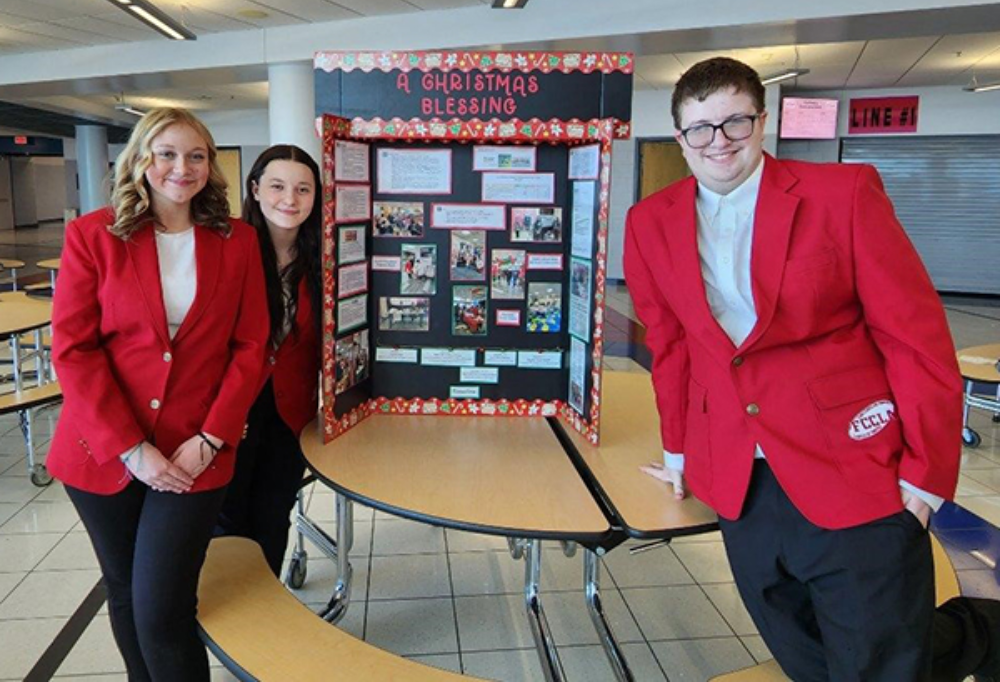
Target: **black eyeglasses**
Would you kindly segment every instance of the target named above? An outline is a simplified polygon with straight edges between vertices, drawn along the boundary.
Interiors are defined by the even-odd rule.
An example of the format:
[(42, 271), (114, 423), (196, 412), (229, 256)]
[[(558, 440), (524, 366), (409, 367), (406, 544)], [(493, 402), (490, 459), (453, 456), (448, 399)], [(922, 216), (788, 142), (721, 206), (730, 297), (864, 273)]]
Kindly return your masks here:
[(752, 115), (739, 115), (731, 117), (719, 124), (711, 124), (707, 123), (695, 125), (680, 131), (685, 141), (691, 148), (698, 149), (707, 147), (713, 143), (717, 132), (721, 130), (724, 136), (730, 141), (740, 141), (748, 138), (753, 134), (755, 121), (762, 117), (760, 113)]

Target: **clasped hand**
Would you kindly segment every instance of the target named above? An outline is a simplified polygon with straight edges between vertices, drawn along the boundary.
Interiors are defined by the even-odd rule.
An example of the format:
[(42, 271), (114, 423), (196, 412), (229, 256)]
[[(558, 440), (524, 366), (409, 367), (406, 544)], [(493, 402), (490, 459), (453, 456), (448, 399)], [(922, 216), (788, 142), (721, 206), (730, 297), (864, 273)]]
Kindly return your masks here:
[[(138, 450), (125, 458), (124, 462), (132, 475), (156, 491), (179, 493), (189, 492), (195, 481), (211, 464), (217, 452), (205, 442), (200, 435), (195, 435), (183, 442), (168, 459), (153, 445), (145, 441), (138, 446)], [(222, 441), (208, 434), (212, 444), (218, 448), (222, 446)]]

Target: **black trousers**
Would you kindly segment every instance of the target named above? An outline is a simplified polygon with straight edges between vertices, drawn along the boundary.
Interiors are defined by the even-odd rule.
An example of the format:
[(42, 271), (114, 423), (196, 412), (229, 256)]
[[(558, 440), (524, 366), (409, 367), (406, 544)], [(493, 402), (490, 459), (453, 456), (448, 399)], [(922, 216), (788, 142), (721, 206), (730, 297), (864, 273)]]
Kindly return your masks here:
[(923, 682), (930, 680), (932, 623), (934, 615), (934, 576), (929, 535), (916, 518), (906, 511), (853, 528), (832, 531), (815, 526), (799, 513), (782, 490), (765, 460), (755, 462), (749, 494), (739, 521), (719, 520), (738, 589), (763, 639), (787, 675), (797, 682), (853, 681), (876, 682)]
[(275, 575), (279, 577), (289, 535), (290, 516), (305, 469), (305, 463), (296, 434), (286, 425), (277, 410), (272, 383), (268, 381), (249, 412), (246, 438), (239, 445), (236, 456), (235, 475), (229, 486), (215, 531), (216, 535), (235, 535), (252, 539), (261, 545), (268, 563)]
[(88, 532), (100, 564), (108, 597), (110, 620), (117, 645), (124, 659), (130, 681), (207, 682), (210, 678), (208, 658), (197, 632), (196, 616), (198, 579), (225, 489), (192, 494), (178, 494), (154, 491), (134, 479), (122, 492), (108, 496), (90, 493), (65, 486)]

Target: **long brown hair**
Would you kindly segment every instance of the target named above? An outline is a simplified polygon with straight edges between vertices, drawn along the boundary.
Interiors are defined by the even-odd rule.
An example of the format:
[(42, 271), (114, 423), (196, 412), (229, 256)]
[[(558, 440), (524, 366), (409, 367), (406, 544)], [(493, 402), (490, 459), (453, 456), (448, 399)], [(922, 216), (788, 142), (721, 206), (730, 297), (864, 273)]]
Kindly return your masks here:
[(189, 111), (179, 108), (159, 108), (148, 111), (136, 124), (125, 147), (118, 157), (115, 166), (111, 199), (116, 221), (107, 230), (125, 241), (146, 223), (153, 218), (150, 190), (145, 175), (153, 160), (152, 141), (171, 125), (186, 125), (193, 129), (204, 141), (208, 149), (210, 171), (206, 186), (191, 201), (191, 217), (196, 224), (213, 229), (228, 236), (230, 229), (228, 221), (229, 207), (226, 192), (227, 184), (217, 160), (217, 150), (213, 137), (204, 124)]
[[(281, 334), (286, 313), (294, 320), (297, 309), (298, 291), (301, 280), (305, 277), (313, 312), (313, 322), (318, 338), (322, 338), (321, 240), (322, 226), (322, 179), (316, 162), (302, 149), (293, 145), (275, 145), (264, 151), (256, 160), (247, 177), (242, 219), (253, 226), (257, 233), (263, 264), (270, 320), (270, 340), (275, 346)], [(275, 247), (259, 202), (254, 196), (254, 191), (269, 163), (279, 160), (294, 161), (310, 168), (315, 184), (314, 201), (311, 212), (300, 226), (296, 237), (294, 258), (283, 272), (279, 272)], [(292, 294), (286, 305), (283, 294), (283, 279), (289, 284)], [(292, 325), (293, 335), (298, 328)]]

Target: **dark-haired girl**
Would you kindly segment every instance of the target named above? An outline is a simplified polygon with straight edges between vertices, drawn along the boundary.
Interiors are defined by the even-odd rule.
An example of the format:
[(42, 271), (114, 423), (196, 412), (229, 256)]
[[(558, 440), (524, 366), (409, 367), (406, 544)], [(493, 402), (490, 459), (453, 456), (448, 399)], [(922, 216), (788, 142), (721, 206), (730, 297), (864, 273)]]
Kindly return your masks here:
[(261, 154), (248, 175), (242, 219), (256, 227), (266, 283), (270, 328), (269, 344), (260, 394), (250, 410), (245, 437), (239, 445), (235, 476), (228, 489), (215, 533), (248, 537), (259, 543), (274, 574), (279, 576), (288, 538), (291, 512), (305, 467), (299, 443), (300, 431), (316, 416), (321, 333), (320, 326), (321, 296), (320, 253), (321, 205), (317, 198), (321, 183), (318, 167), (308, 154), (294, 145), (275, 145)]

